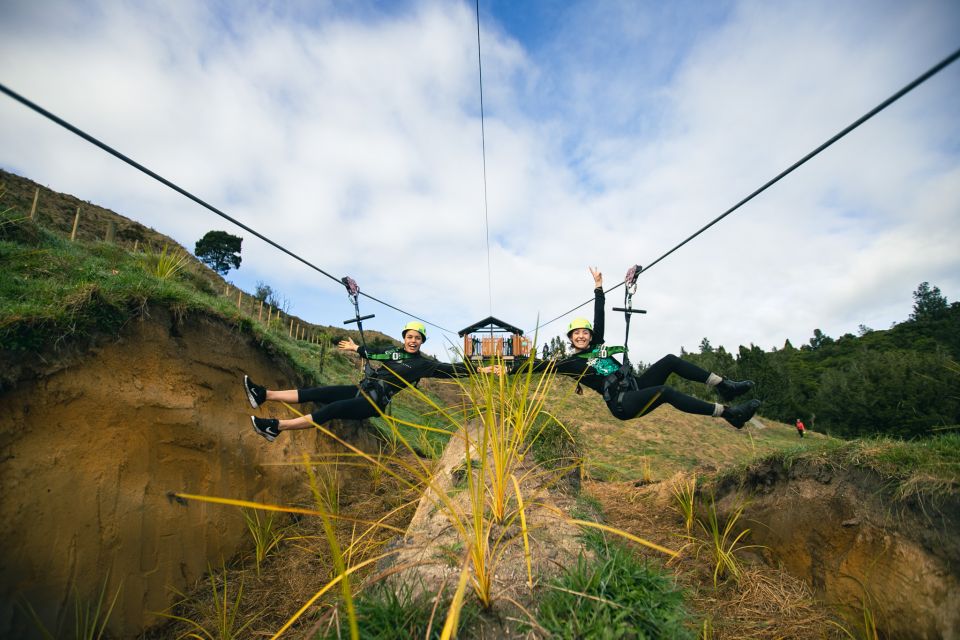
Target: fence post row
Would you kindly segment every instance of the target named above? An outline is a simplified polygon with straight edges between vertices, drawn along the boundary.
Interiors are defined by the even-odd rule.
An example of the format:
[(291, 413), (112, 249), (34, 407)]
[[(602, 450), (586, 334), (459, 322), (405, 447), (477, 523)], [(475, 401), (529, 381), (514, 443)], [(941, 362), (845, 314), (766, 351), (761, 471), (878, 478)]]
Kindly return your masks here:
[(35, 194), (31, 208), (29, 217), (30, 221), (35, 220), (37, 209), (39, 194), (39, 186), (35, 190)]
[[(296, 324), (296, 339), (308, 341), (316, 345), (321, 343), (319, 336), (311, 331), (304, 325), (295, 321), (291, 317), (288, 332), (288, 337), (294, 337), (294, 329)], [(113, 244), (116, 240), (116, 231), (117, 227), (115, 221), (108, 221), (105, 234), (105, 242)], [(81, 207), (77, 206), (70, 236), (71, 242), (76, 240), (81, 212)], [(280, 322), (281, 311), (278, 307), (275, 319), (272, 305), (267, 304), (268, 313), (266, 323), (268, 330), (274, 321)], [(36, 187), (29, 217), (32, 220), (36, 219), (39, 199), (39, 187)], [(264, 301), (260, 299), (258, 309), (257, 320), (263, 322)], [(238, 288), (237, 306), (242, 312), (243, 291)], [(223, 295), (227, 297), (230, 293), (230, 285), (225, 283)], [(139, 239), (134, 239), (133, 252), (137, 253), (139, 246)]]
[(70, 237), (71, 242), (75, 241), (80, 217), (80, 208), (78, 205)]

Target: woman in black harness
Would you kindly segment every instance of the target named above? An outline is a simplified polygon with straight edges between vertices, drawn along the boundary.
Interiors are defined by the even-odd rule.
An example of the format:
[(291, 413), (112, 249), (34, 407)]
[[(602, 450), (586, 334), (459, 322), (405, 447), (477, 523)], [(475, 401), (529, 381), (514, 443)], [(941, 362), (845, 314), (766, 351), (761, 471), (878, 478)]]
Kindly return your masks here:
[[(722, 417), (739, 430), (754, 415), (761, 403), (756, 399), (734, 406), (703, 401), (685, 394), (665, 385), (667, 378), (674, 373), (686, 379), (704, 383), (716, 389), (722, 401), (727, 402), (753, 389), (753, 381), (732, 381), (705, 370), (672, 354), (665, 356), (638, 376), (629, 371), (611, 356), (623, 349), (603, 346), (604, 320), (604, 296), (602, 275), (598, 270), (590, 268), (595, 284), (594, 320), (592, 324), (585, 318), (574, 319), (569, 325), (567, 334), (576, 354), (553, 363), (557, 373), (577, 378), (580, 383), (602, 394), (612, 414), (622, 420), (643, 416), (665, 403), (687, 413)], [(541, 361), (534, 364), (534, 371), (541, 371), (551, 366), (551, 361)]]
[[(467, 366), (444, 363), (424, 357), (419, 350), (426, 339), (426, 327), (420, 322), (410, 322), (402, 330), (403, 348), (376, 353), (369, 353), (350, 339), (339, 341), (338, 348), (345, 351), (355, 351), (363, 358), (380, 362), (382, 366), (365, 376), (359, 384), (284, 390), (269, 390), (244, 376), (244, 390), (252, 407), (257, 408), (267, 401), (280, 401), (290, 403), (319, 402), (325, 405), (308, 416), (282, 420), (251, 416), (253, 427), (256, 432), (271, 442), (283, 431), (305, 429), (336, 419), (364, 419), (379, 415), (378, 409), (385, 410), (393, 395), (405, 388), (404, 382), (414, 385), (423, 377), (449, 378), (466, 376), (469, 372)], [(496, 367), (483, 367), (476, 369), (481, 372), (495, 371)]]

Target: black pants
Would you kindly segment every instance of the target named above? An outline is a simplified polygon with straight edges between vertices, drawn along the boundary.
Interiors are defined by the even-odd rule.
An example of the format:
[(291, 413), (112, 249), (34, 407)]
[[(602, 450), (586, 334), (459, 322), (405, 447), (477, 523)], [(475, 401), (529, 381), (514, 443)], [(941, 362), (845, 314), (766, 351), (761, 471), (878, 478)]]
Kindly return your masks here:
[(326, 405), (310, 414), (314, 422), (319, 425), (333, 419), (351, 419), (356, 420), (374, 417), (380, 415), (374, 405), (366, 398), (358, 394), (358, 387), (354, 385), (342, 385), (340, 386), (332, 386), (298, 389), (298, 403), (317, 402)]
[(702, 415), (713, 415), (716, 404), (703, 401), (680, 392), (664, 384), (669, 376), (674, 373), (688, 380), (705, 383), (710, 372), (670, 354), (655, 363), (640, 376), (635, 376), (638, 389), (621, 393), (613, 393), (607, 407), (617, 419), (626, 420), (645, 415), (665, 403), (669, 404), (686, 413)]

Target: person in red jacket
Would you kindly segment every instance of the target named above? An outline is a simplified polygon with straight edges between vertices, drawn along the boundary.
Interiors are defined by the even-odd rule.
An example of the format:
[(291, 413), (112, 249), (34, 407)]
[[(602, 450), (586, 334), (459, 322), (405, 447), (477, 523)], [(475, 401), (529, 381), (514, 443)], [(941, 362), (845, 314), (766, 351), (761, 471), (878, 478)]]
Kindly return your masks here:
[(796, 420), (796, 427), (799, 437), (802, 438), (804, 437), (805, 427), (802, 421), (798, 417)]

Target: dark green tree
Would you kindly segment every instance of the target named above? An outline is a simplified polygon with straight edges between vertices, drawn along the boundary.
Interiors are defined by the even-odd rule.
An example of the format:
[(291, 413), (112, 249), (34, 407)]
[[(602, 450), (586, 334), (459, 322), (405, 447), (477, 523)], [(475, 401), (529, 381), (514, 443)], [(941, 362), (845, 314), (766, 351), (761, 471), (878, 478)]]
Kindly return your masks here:
[(827, 345), (833, 344), (834, 340), (825, 334), (818, 328), (814, 330), (814, 335), (809, 342), (811, 348), (815, 350), (819, 349)]
[(921, 321), (935, 319), (943, 315), (948, 307), (948, 302), (945, 296), (942, 295), (938, 287), (935, 286), (931, 287), (928, 282), (923, 282), (918, 286), (917, 290), (913, 293), (914, 305), (910, 320), (917, 321)]
[(221, 275), (226, 275), (231, 268), (239, 269), (241, 262), (240, 254), (242, 241), (242, 237), (234, 236), (224, 231), (209, 231), (196, 243), (194, 253), (202, 262)]

